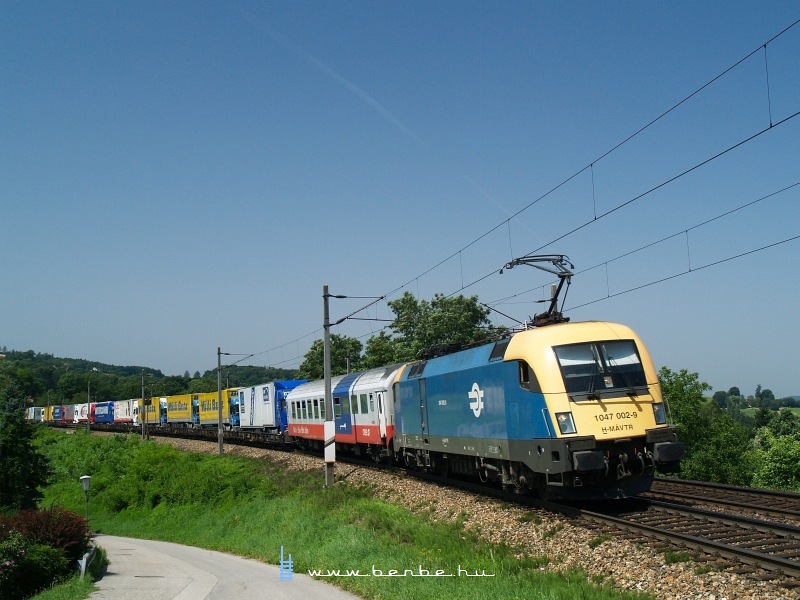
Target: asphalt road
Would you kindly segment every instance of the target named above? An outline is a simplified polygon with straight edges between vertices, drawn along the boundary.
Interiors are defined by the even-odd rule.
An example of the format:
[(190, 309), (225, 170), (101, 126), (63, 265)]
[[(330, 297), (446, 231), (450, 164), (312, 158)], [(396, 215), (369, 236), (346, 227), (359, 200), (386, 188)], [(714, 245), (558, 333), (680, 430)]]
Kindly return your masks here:
[[(101, 535), (97, 535), (96, 544), (106, 550), (110, 563), (107, 572), (97, 583), (99, 590), (89, 597), (93, 600), (228, 600), (232, 598), (236, 600), (293, 600), (301, 599), (337, 600), (358, 598), (324, 582), (317, 581), (301, 573), (291, 573), (291, 579), (281, 579), (281, 569), (277, 566), (218, 552), (165, 542)], [(287, 577), (290, 570), (284, 569), (284, 573)]]

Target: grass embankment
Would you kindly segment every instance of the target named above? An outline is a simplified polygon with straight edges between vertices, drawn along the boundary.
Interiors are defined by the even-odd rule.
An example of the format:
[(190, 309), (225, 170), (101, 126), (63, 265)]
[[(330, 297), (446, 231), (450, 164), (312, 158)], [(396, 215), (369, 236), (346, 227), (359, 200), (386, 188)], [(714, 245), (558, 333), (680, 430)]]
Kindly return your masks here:
[[(57, 472), (55, 483), (48, 488), (45, 501), (82, 512), (85, 500), (77, 479), (84, 474), (92, 474), (89, 508), (92, 529), (109, 534), (171, 541), (252, 557), (277, 565), (281, 547), (293, 556), (295, 573), (357, 570), (370, 577), (325, 577), (331, 582), (364, 598), (428, 599), (436, 597), (490, 599), (640, 599), (644, 597), (592, 586), (581, 573), (554, 574), (539, 570), (550, 558), (517, 560), (509, 548), (487, 544), (458, 524), (436, 523), (376, 497), (371, 490), (342, 483), (323, 489), (320, 474), (282, 470), (275, 464), (226, 455), (222, 457), (183, 453), (164, 445), (141, 441), (137, 436), (91, 437), (80, 431), (72, 435), (45, 430), (40, 439)], [(435, 575), (438, 570), (453, 577), (376, 577), (378, 571), (387, 576), (392, 569), (402, 574), (407, 570)]]

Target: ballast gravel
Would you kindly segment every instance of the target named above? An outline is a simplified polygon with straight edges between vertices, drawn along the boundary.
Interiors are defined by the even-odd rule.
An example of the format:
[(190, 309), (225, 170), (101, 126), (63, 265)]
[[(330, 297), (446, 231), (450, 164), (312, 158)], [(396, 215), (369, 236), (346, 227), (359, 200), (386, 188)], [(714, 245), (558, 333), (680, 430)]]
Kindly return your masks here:
[[(561, 516), (545, 511), (530, 511), (458, 490), (446, 488), (409, 477), (338, 463), (336, 469), (336, 480), (369, 486), (380, 496), (435, 521), (462, 521), (465, 527), (492, 543), (502, 543), (514, 549), (520, 557), (546, 557), (550, 560), (540, 569), (558, 571), (581, 569), (594, 584), (625, 590), (645, 592), (664, 600), (800, 600), (800, 588), (784, 588), (769, 580), (760, 580), (728, 571), (713, 569), (704, 573), (704, 565), (690, 561), (667, 564), (663, 553), (625, 540), (602, 535)], [(324, 470), (323, 459), (295, 453), (228, 445), (224, 452), (251, 458), (265, 459), (294, 470), (318, 470), (322, 481)], [(217, 443), (173, 438), (154, 438), (157, 442), (170, 444), (181, 450), (214, 454), (219, 451)]]

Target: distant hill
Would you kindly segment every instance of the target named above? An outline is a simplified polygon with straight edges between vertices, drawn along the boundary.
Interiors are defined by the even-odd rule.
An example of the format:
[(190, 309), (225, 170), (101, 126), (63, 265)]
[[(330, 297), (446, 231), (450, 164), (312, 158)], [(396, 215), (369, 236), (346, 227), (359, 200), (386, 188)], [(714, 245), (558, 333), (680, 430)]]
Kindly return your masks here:
[[(106, 401), (141, 397), (143, 384), (147, 395), (170, 395), (213, 391), (217, 389), (217, 374), (215, 370), (207, 371), (201, 377), (198, 371), (193, 378), (188, 372), (181, 376), (165, 376), (160, 370), (141, 366), (120, 366), (82, 359), (56, 357), (51, 354), (11, 350), (1, 347), (0, 352), (0, 385), (14, 384), (30, 404), (39, 405), (86, 402), (88, 397), (93, 401)], [(297, 371), (284, 369), (237, 365), (223, 368), (222, 381), (224, 387), (246, 387), (270, 381), (294, 379)]]

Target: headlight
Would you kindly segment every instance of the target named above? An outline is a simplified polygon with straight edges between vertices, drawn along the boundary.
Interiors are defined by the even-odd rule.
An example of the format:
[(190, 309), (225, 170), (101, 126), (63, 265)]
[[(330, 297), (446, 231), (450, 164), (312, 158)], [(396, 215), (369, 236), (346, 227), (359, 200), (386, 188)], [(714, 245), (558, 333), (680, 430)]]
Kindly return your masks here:
[(663, 403), (653, 403), (652, 407), (654, 412), (655, 420), (656, 424), (666, 424), (666, 419), (665, 412)]
[(556, 413), (556, 420), (558, 424), (561, 434), (572, 434), (576, 433), (576, 428), (574, 423), (573, 416), (571, 412), (566, 412), (564, 413)]

